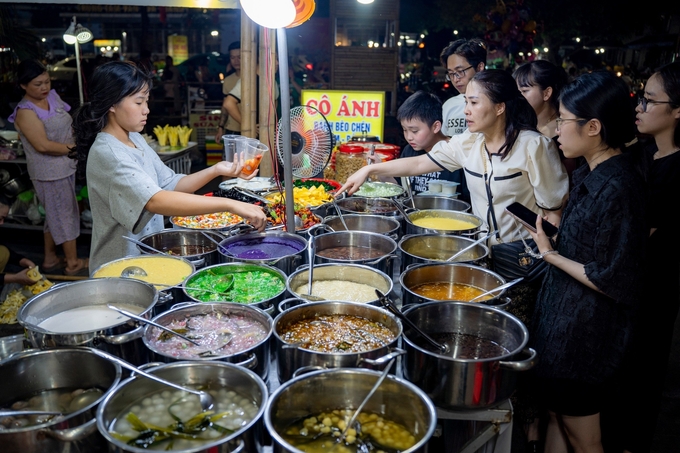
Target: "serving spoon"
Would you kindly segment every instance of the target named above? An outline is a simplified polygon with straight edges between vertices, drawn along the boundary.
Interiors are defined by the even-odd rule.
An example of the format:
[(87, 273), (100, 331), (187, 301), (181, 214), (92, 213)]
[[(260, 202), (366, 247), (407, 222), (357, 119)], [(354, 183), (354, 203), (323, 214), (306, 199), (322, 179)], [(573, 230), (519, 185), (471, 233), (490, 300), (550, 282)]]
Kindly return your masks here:
[(312, 295), (313, 273), (315, 254), (315, 246), (314, 235), (310, 232), (307, 246), (309, 266), (308, 275), (308, 289), (307, 294), (299, 294), (303, 298), (312, 301), (321, 301), (326, 300), (318, 296)]
[(384, 294), (380, 291), (376, 289), (375, 291), (382, 306), (386, 308), (404, 322), (429, 343), (438, 350), (441, 354), (446, 355), (450, 354), (450, 347), (446, 344), (441, 344), (435, 340), (418, 327), (418, 326), (399, 310), (397, 306)]
[(169, 254), (167, 252), (163, 252), (153, 247), (148, 245), (143, 242), (133, 238), (126, 236), (123, 235), (122, 237), (130, 242), (159, 254), (165, 255)]
[(473, 302), (477, 300), (482, 297), (513, 286), (523, 280), (523, 278), (521, 277), (516, 279), (499, 286), (485, 292), (469, 300), (471, 301), (468, 302)]
[[(202, 346), (200, 343), (167, 327), (153, 321), (146, 319), (128, 311), (107, 303), (107, 307), (139, 322), (150, 325), (181, 338), (186, 341), (198, 346)], [(217, 351), (227, 346), (233, 338), (233, 334), (225, 334), (226, 339), (222, 345), (216, 349), (212, 350), (202, 351), (198, 355), (202, 357), (207, 357), (214, 356)]]
[(63, 415), (63, 412), (57, 411), (32, 410), (0, 410), (0, 417), (12, 417), (32, 415), (47, 415), (56, 416)]
[(201, 407), (203, 411), (209, 411), (214, 405), (214, 399), (208, 392), (200, 390), (196, 390), (185, 387), (144, 371), (125, 361), (115, 356), (95, 348), (88, 348), (89, 351), (111, 362), (116, 363), (122, 367), (132, 371), (146, 378), (179, 390), (194, 394), (194, 395), (198, 396)]
[(479, 244), (485, 241), (493, 235), (496, 234), (497, 230), (496, 230), (477, 240), (471, 244), (465, 247), (446, 260), (446, 262), (451, 262), (466, 252), (470, 250)]

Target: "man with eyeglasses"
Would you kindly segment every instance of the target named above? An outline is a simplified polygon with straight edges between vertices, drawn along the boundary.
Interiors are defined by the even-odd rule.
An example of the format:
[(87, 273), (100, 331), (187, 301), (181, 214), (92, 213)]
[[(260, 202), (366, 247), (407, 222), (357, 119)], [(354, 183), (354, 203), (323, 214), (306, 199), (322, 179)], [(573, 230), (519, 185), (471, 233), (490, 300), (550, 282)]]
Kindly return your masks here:
[(219, 143), (223, 134), (240, 134), (240, 122), (235, 120), (232, 116), (230, 116), (227, 110), (226, 100), (229, 94), (235, 87), (241, 76), (241, 63), (240, 40), (230, 44), (228, 49), (230, 61), (229, 66), (234, 71), (223, 79), (223, 94), (226, 96), (222, 106), (220, 121), (215, 134), (215, 141)]
[(485, 69), (487, 54), (486, 45), (482, 40), (474, 38), (472, 39), (461, 39), (451, 42), (441, 53), (440, 58), (442, 63), (447, 69), (446, 79), (452, 84), (459, 94), (447, 100), (443, 106), (443, 119), (442, 132), (449, 137), (462, 133), (467, 129), (467, 125), (464, 112), (465, 106), (464, 94), (469, 81), (476, 73)]

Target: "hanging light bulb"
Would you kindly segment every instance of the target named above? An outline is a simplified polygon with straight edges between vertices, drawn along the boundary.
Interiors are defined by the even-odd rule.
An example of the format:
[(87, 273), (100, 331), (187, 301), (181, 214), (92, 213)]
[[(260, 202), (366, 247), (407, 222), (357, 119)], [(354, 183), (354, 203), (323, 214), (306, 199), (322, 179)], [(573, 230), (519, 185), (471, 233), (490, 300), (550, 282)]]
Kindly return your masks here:
[(285, 27), (289, 25), (295, 20), (296, 10), (292, 0), (240, 0), (241, 6), (243, 10), (248, 16), (252, 20), (259, 25), (268, 28), (276, 29)]
[(71, 45), (76, 43), (77, 39), (75, 31), (76, 27), (76, 25), (75, 16), (74, 16), (72, 21), (66, 31), (65, 31), (63, 35), (63, 39), (67, 44)]

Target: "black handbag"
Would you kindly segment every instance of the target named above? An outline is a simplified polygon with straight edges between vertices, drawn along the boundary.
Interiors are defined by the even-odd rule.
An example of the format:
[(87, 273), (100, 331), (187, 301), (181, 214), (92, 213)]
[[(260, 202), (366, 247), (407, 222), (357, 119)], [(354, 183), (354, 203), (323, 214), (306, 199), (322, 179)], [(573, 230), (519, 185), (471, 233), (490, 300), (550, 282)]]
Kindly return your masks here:
[(534, 258), (529, 254), (527, 249), (531, 250), (534, 254), (538, 254), (538, 248), (533, 239), (523, 241), (515, 241), (497, 244), (491, 246), (492, 258), (491, 262), (493, 270), (507, 280), (513, 280), (522, 277), (524, 283), (531, 283), (542, 280), (543, 277), (548, 267), (548, 263), (541, 259)]

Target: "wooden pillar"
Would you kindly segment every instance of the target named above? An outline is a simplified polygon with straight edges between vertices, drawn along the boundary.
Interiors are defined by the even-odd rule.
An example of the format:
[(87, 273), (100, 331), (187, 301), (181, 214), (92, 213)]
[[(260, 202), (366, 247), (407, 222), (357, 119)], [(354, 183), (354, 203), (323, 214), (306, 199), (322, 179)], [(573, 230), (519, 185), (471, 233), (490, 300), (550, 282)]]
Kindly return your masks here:
[(240, 107), (242, 120), (241, 127), (241, 134), (248, 137), (256, 137), (256, 112), (257, 108), (256, 91), (256, 83), (257, 51), (255, 35), (255, 30), (256, 26), (243, 11), (241, 17), (241, 100)]
[(277, 158), (276, 149), (276, 135), (277, 113), (276, 106), (277, 100), (274, 92), (275, 88), (275, 76), (277, 68), (276, 59), (276, 30), (260, 27), (259, 52), (259, 59), (260, 63), (259, 72), (259, 117), (258, 121), (259, 127), (259, 137), (260, 141), (268, 146), (271, 152), (262, 161), (260, 165), (260, 176), (271, 177), (274, 173), (274, 166)]

